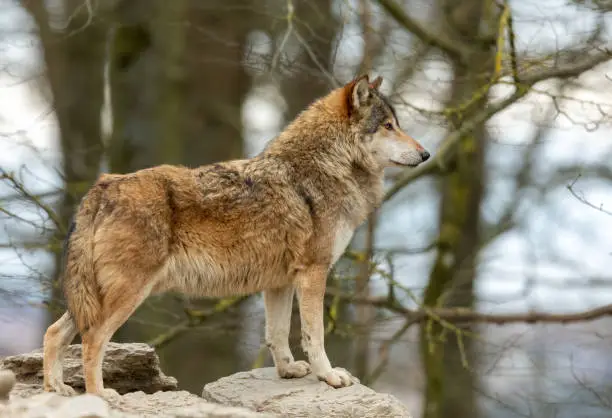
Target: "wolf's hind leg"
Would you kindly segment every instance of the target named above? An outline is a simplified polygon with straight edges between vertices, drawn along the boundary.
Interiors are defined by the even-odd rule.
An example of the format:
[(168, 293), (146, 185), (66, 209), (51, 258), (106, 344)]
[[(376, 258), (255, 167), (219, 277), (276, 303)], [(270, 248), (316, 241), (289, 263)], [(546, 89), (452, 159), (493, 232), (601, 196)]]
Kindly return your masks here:
[(45, 334), (43, 344), (43, 387), (45, 391), (54, 391), (63, 396), (69, 396), (77, 394), (74, 389), (63, 382), (63, 361), (65, 353), (67, 347), (76, 336), (78, 332), (76, 325), (70, 314), (67, 311), (62, 317), (49, 327)]
[(298, 378), (307, 375), (310, 371), (310, 365), (304, 361), (295, 361), (289, 346), (289, 337), (294, 289), (293, 284), (285, 287), (276, 289), (272, 289), (264, 291), (264, 296), (266, 316), (266, 328), (265, 333), (266, 343), (272, 355), (279, 376), (285, 378)]
[(83, 363), (86, 392), (98, 395), (105, 398), (112, 398), (119, 396), (115, 390), (110, 388), (105, 389), (103, 384), (102, 363), (106, 346), (120, 326), (124, 324), (142, 302), (147, 298), (151, 291), (152, 283), (141, 287), (133, 285), (139, 281), (130, 280), (124, 277), (115, 278), (123, 286), (117, 286), (110, 295), (105, 298), (103, 304), (103, 317), (99, 324), (89, 329), (83, 336)]

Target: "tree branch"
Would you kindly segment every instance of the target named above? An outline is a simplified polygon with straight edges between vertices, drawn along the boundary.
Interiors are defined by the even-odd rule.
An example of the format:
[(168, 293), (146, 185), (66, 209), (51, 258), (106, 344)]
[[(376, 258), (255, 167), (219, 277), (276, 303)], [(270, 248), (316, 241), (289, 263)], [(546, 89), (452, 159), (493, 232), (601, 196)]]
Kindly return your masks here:
[[(22, 183), (12, 174), (0, 168), (0, 180), (6, 180), (10, 183), (11, 187), (24, 197), (32, 202), (38, 207), (44, 211), (50, 220), (54, 223), (60, 234), (65, 235), (66, 232), (60, 218), (50, 205), (46, 204), (38, 197), (34, 194), (28, 191)], [(12, 216), (23, 221), (23, 219), (14, 214)], [(10, 216), (12, 215), (8, 211), (4, 210), (2, 211)]]
[(567, 78), (576, 77), (611, 59), (611, 52), (607, 49), (600, 49), (598, 54), (593, 54), (587, 58), (577, 63), (560, 65), (553, 68), (536, 70), (520, 76), (521, 84), (517, 86), (515, 92), (508, 98), (496, 104), (488, 106), (472, 118), (463, 123), (459, 129), (449, 134), (443, 142), (435, 156), (426, 163), (422, 164), (415, 168), (408, 169), (398, 177), (395, 183), (384, 196), (383, 201), (387, 201), (409, 183), (422, 176), (444, 171), (454, 154), (455, 147), (461, 138), (480, 124), (485, 122), (493, 116), (516, 102), (529, 93), (532, 86), (539, 82), (554, 78)]
[(396, 303), (391, 303), (387, 297), (376, 297), (364, 298), (344, 293), (336, 289), (328, 288), (326, 292), (327, 294), (348, 302), (360, 304), (366, 304), (391, 311), (406, 317), (411, 323), (418, 323), (430, 318), (456, 323), (484, 323), (501, 325), (513, 323), (557, 323), (564, 324), (589, 321), (612, 315), (612, 304), (604, 305), (596, 308), (574, 313), (556, 313), (535, 312), (500, 314), (478, 312), (463, 308), (435, 308), (427, 311), (422, 309), (411, 309)]
[(385, 11), (392, 16), (397, 23), (413, 34), (421, 39), (423, 43), (439, 48), (453, 58), (463, 62), (470, 53), (470, 50), (462, 44), (460, 40), (448, 38), (444, 33), (432, 33), (410, 16), (393, 0), (378, 0), (378, 2)]
[(529, 89), (518, 88), (511, 96), (497, 104), (488, 106), (472, 118), (463, 123), (459, 129), (449, 134), (443, 142), (435, 156), (428, 162), (420, 165), (416, 168), (407, 170), (399, 176), (395, 184), (388, 190), (382, 201), (388, 200), (406, 185), (412, 181), (424, 175), (433, 173), (443, 171), (452, 157), (456, 146), (460, 139), (474, 129), (480, 124), (485, 122), (494, 115), (517, 101), (526, 95)]
[(572, 56), (565, 63), (557, 64), (551, 68), (532, 70), (528, 70), (523, 74), (518, 74), (522, 83), (531, 86), (539, 82), (554, 78), (570, 78), (579, 76), (583, 73), (588, 71), (612, 58), (612, 53), (608, 48), (603, 49), (598, 49), (597, 53), (593, 53), (589, 56), (579, 61), (576, 60), (578, 54), (569, 54)]

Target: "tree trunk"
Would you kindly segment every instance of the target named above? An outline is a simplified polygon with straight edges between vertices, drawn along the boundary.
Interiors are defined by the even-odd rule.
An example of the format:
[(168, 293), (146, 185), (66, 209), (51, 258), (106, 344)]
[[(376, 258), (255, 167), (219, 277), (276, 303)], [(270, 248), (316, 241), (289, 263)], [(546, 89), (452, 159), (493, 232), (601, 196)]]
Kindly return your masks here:
[(183, 163), (191, 165), (202, 164), (242, 157), (244, 152), (242, 116), (242, 105), (251, 87), (251, 80), (243, 65), (247, 36), (258, 24), (258, 16), (254, 11), (257, 7), (257, 3), (250, 0), (227, 0), (222, 3), (192, 0), (190, 4), (187, 38), (186, 76), (188, 85), (192, 93), (187, 96), (186, 111), (183, 128), (187, 146), (190, 151)]
[[(295, 30), (303, 40), (305, 45), (298, 44), (298, 56), (292, 61), (290, 74), (282, 79), (282, 90), (287, 106), (286, 120), (291, 120), (300, 112), (316, 99), (328, 93), (331, 86), (329, 79), (324, 76), (324, 71), (331, 75), (333, 67), (333, 54), (334, 42), (339, 25), (332, 13), (332, 0), (316, 0), (312, 1), (301, 1), (296, 4), (295, 17)], [(306, 49), (315, 56), (314, 60)]]
[[(119, 5), (115, 12), (116, 26), (111, 47), (110, 81), (113, 118), (113, 133), (109, 152), (110, 170), (114, 172), (129, 172), (164, 163), (194, 166), (240, 157), (243, 153), (242, 120), (242, 103), (250, 88), (250, 79), (242, 65), (246, 39), (255, 22), (249, 0), (229, 0), (222, 3), (204, 2), (196, 0), (132, 0)], [(205, 333), (193, 330), (160, 349), (160, 356), (168, 372), (178, 378), (184, 388), (198, 393), (204, 383), (239, 370), (241, 358), (236, 342), (239, 331), (225, 332), (218, 330)], [(139, 308), (136, 314), (138, 321), (128, 321), (116, 334), (116, 340), (148, 341), (164, 330), (150, 324), (173, 326), (174, 318), (183, 316), (184, 304), (179, 298), (166, 295)], [(223, 318), (212, 319), (205, 325), (225, 329), (235, 316), (227, 315)], [(210, 301), (198, 301), (197, 305), (210, 305)]]
[[(101, 112), (103, 101), (103, 72), (105, 56), (105, 26), (102, 19), (91, 20), (79, 0), (64, 0), (65, 12), (62, 17), (65, 21), (71, 16), (66, 30), (58, 31), (51, 29), (49, 14), (42, 1), (22, 0), (22, 4), (36, 22), (42, 49), (51, 101), (59, 126), (59, 136), (63, 159), (62, 168), (65, 184), (65, 189), (58, 210), (59, 216), (62, 222), (62, 228), (52, 239), (56, 242), (63, 240), (71, 219), (80, 200), (99, 173), (101, 158), (103, 151), (101, 131)], [(62, 298), (57, 278), (61, 269), (61, 251), (55, 251), (55, 270), (52, 295), (52, 302), (59, 302)], [(63, 309), (51, 309), (51, 319), (53, 320), (63, 313)], [(60, 248), (58, 244), (50, 248)]]
[[(438, 251), (425, 293), (424, 304), (429, 307), (440, 306), (474, 308), (474, 298), (475, 263), (480, 241), (480, 208), (485, 186), (484, 160), (487, 130), (481, 125), (461, 139), (452, 171), (442, 180), (442, 194)], [(421, 327), (421, 353), (427, 377), (423, 417), (429, 418), (452, 417), (476, 417), (477, 412), (474, 388), (476, 384), (475, 377), (462, 361), (466, 360), (470, 368), (475, 368), (471, 337), (459, 335), (432, 320)], [(479, 96), (490, 80), (493, 67), (493, 54), (485, 47), (476, 52), (469, 65), (453, 62), (454, 82), (448, 107), (453, 110), (470, 102), (468, 107), (452, 113), (450, 118), (451, 126), (456, 129), (475, 112), (481, 111), (487, 102), (486, 94)], [(450, 2), (446, 9), (447, 29), (471, 45), (477, 45), (482, 34), (476, 22), (481, 22), (485, 0), (471, 0), (458, 3)], [(470, 331), (472, 327), (467, 326), (459, 328), (463, 331)]]

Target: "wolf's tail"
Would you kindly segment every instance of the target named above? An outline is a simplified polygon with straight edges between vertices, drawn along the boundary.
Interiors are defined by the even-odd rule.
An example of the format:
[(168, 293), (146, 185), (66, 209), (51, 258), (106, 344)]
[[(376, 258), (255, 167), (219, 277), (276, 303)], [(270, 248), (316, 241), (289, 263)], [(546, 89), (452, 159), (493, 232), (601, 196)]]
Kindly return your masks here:
[(97, 324), (100, 319), (102, 307), (100, 293), (95, 270), (93, 249), (94, 245), (95, 220), (100, 204), (103, 188), (98, 185), (94, 185), (82, 200), (65, 242), (64, 254), (65, 264), (63, 278), (63, 288), (68, 310), (75, 322), (81, 334)]

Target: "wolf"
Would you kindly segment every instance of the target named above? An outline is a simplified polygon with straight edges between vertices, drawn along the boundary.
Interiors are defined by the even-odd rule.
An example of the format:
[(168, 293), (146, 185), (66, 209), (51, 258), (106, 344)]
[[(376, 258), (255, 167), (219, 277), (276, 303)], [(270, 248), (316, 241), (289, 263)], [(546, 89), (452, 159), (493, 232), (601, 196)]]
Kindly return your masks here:
[[(354, 379), (346, 369), (332, 367), (324, 346), (324, 295), (328, 273), (348, 245), (355, 230), (382, 201), (384, 169), (391, 166), (414, 167), (427, 160), (430, 154), (401, 128), (393, 106), (379, 90), (383, 78), (370, 79), (364, 74), (317, 100), (304, 110), (255, 157), (189, 168), (180, 166), (161, 165), (127, 174), (102, 174), (80, 202), (66, 245), (62, 282), (68, 311), (45, 332), (43, 347), (44, 389), (68, 396), (76, 392), (63, 382), (62, 365), (65, 350), (77, 334), (81, 334), (86, 392), (105, 397), (117, 396), (116, 392), (103, 386), (102, 361), (106, 345), (117, 330), (149, 295), (170, 291), (201, 297), (223, 297), (263, 292), (266, 318), (265, 339), (279, 376), (283, 378), (300, 378), (312, 372), (322, 381), (336, 388), (352, 385)], [(288, 342), (293, 299), (296, 292), (299, 305), (303, 349), (309, 361), (295, 361)]]

